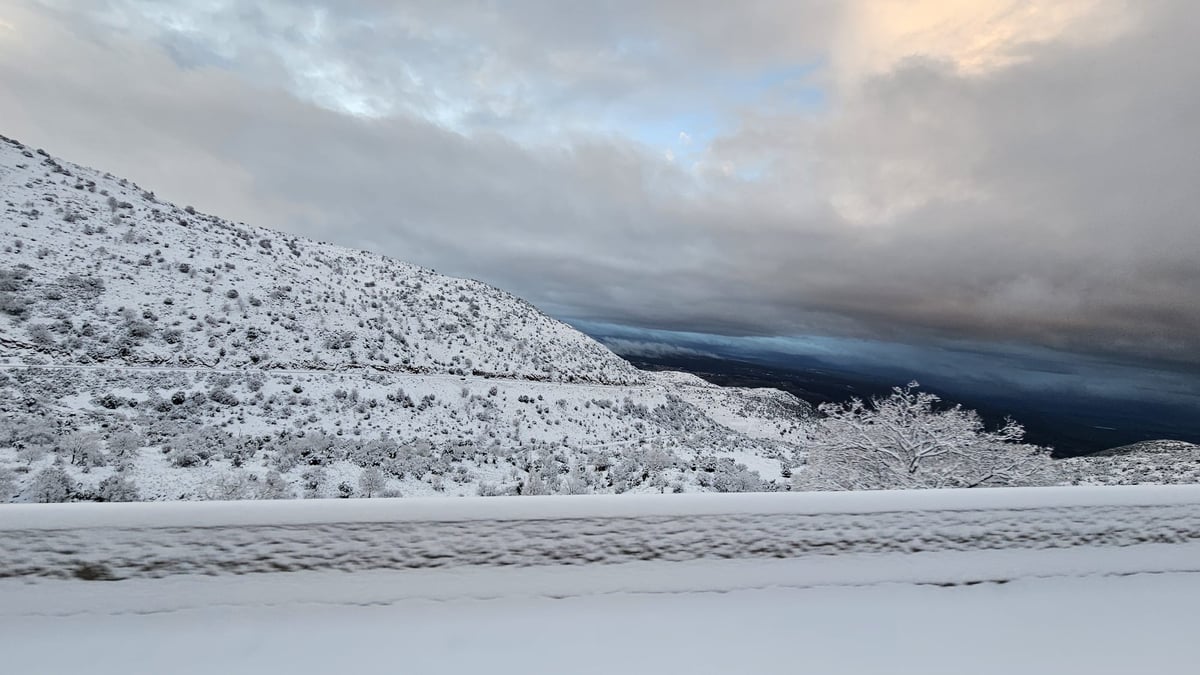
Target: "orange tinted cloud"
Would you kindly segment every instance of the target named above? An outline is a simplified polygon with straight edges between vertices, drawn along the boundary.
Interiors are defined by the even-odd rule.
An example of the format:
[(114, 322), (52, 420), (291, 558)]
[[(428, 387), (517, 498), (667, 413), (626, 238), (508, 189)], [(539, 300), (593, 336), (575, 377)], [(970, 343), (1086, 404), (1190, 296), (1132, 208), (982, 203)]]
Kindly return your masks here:
[(1124, 0), (1054, 0), (1046, 3), (1017, 0), (864, 0), (849, 5), (839, 37), (833, 48), (833, 58), (840, 77), (854, 79), (860, 76), (885, 71), (908, 57), (927, 57), (951, 62), (962, 72), (970, 74), (982, 73), (1021, 60), (1021, 45), (1049, 41), (1067, 41), (1075, 44), (1107, 40), (1127, 29), (1132, 21), (1132, 12)]

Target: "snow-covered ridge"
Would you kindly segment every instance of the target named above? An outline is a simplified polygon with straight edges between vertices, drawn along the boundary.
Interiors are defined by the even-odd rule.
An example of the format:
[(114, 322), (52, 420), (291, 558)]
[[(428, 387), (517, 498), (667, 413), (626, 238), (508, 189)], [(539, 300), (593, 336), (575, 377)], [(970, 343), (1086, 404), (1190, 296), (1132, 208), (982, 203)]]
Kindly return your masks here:
[(0, 345), (9, 355), (51, 357), (54, 362), (186, 365), (190, 366), (328, 369), (354, 367), (394, 372), (466, 374), (554, 381), (634, 384), (645, 380), (640, 372), (595, 341), (511, 295), (477, 281), (453, 278), (376, 254), (339, 247), (215, 217), (164, 202), (129, 181), (60, 160), (0, 136)]

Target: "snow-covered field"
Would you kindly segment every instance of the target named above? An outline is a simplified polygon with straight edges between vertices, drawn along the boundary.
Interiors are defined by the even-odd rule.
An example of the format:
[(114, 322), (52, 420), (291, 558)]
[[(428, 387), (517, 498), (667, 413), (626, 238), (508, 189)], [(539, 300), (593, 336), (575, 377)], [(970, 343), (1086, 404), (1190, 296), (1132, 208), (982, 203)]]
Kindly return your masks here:
[[(855, 494), (711, 495), (325, 502), (17, 505), (0, 508), (0, 528), (6, 541), (36, 542), (49, 556), (87, 558), (106, 540), (119, 551), (123, 532), (140, 532), (152, 559), (158, 544), (173, 540), (178, 558), (219, 560), (298, 559), (299, 548), (324, 540), (350, 550), (372, 543), (395, 554), (347, 573), (339, 564), (317, 564), (303, 571), (242, 574), (252, 568), (220, 564), (134, 575), (118, 562), (111, 570), (132, 578), (108, 582), (28, 576), (0, 580), (0, 648), (7, 673), (470, 672), (522, 673), (763, 672), (880, 673), (1194, 673), (1195, 606), (1200, 598), (1200, 487), (1026, 489)], [(451, 532), (468, 540), (488, 530), (511, 551), (542, 551), (519, 559), (479, 559), (449, 541)], [(237, 530), (266, 534), (264, 526), (295, 537), (256, 544), (226, 539)], [(757, 537), (757, 546), (729, 546), (739, 521)], [(690, 541), (663, 542), (663, 522), (696, 534)], [(426, 528), (425, 548), (413, 547), (413, 527)], [(434, 568), (405, 563), (445, 555)]]

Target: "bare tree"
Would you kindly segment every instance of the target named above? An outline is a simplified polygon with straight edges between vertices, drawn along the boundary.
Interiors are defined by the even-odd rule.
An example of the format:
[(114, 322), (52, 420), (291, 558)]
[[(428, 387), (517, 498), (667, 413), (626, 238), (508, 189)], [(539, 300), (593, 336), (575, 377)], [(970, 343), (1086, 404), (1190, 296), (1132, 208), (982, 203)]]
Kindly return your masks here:
[(895, 387), (890, 396), (865, 402), (857, 398), (845, 404), (824, 404), (819, 408), (824, 415), (811, 429), (807, 469), (795, 476), (796, 485), (811, 489), (851, 490), (856, 489), (899, 489), (1028, 484), (1044, 481), (1048, 474), (1049, 450), (1021, 443), (1025, 429), (1010, 418), (996, 431), (988, 431), (977, 413), (957, 405), (939, 410), (934, 406), (941, 400), (936, 395), (918, 390), (919, 384), (913, 381), (904, 387)]

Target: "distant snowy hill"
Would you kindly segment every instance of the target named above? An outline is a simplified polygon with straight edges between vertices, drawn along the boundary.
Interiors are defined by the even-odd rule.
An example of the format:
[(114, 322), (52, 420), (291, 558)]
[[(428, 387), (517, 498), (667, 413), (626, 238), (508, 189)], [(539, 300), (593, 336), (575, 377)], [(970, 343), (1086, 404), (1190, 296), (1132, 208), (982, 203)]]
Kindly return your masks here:
[(1153, 440), (1114, 448), (1090, 455), (1062, 460), (1061, 465), (1067, 478), (1073, 483), (1092, 485), (1175, 484), (1200, 483), (1200, 445), (1174, 440)]
[(641, 372), (595, 341), (504, 291), (387, 258), (229, 221), (165, 203), (127, 180), (55, 159), (45, 152), (0, 138), (0, 501), (183, 499), (264, 497), (787, 490), (791, 469), (803, 461), (797, 442), (812, 408), (788, 394), (774, 390), (721, 389), (686, 375)]

